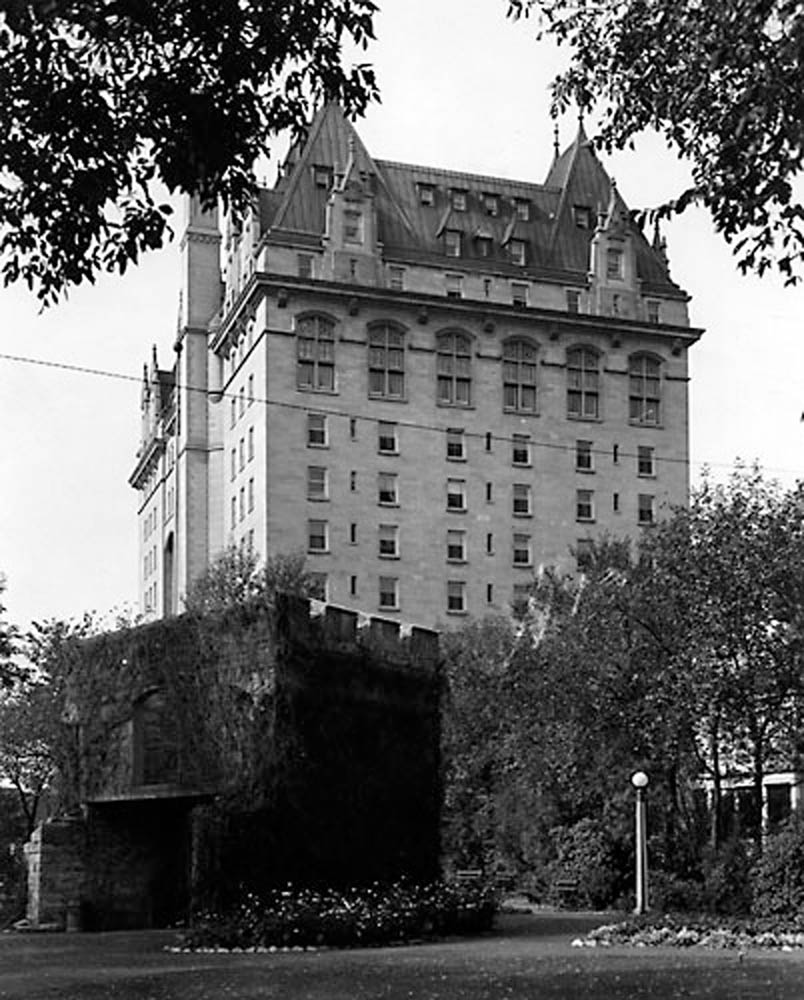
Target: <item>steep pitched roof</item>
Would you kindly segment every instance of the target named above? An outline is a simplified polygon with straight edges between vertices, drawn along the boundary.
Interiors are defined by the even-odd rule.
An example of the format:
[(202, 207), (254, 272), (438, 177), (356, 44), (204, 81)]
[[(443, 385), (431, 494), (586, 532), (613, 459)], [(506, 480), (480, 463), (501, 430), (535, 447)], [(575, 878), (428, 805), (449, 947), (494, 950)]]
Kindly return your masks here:
[[(263, 227), (319, 236), (324, 232), (328, 189), (316, 183), (314, 167), (329, 168), (334, 178), (342, 177), (349, 165), (351, 175), (372, 190), (377, 217), (378, 235), (386, 257), (444, 262), (443, 229), (457, 229), (463, 234), (461, 266), (488, 268), (522, 274), (524, 269), (511, 261), (505, 245), (510, 238), (524, 239), (529, 247), (525, 272), (539, 270), (587, 277), (590, 245), (597, 213), (609, 206), (612, 184), (581, 124), (573, 143), (555, 158), (543, 185), (520, 181), (373, 159), (337, 104), (328, 104), (318, 112), (302, 145), (291, 150), (286, 161), (287, 169), (272, 192), (262, 193), (260, 203)], [(638, 275), (650, 284), (677, 291), (661, 255), (653, 249), (633, 222), (628, 222), (635, 239)], [(588, 229), (577, 226), (573, 206), (588, 207), (591, 225)], [(452, 191), (466, 191), (464, 211), (453, 207)], [(497, 195), (498, 213), (488, 212), (486, 195)], [(519, 217), (517, 202), (530, 206), (527, 221)], [(421, 196), (422, 186), (432, 190), (432, 201), (426, 202)], [(617, 208), (629, 212), (619, 197)]]

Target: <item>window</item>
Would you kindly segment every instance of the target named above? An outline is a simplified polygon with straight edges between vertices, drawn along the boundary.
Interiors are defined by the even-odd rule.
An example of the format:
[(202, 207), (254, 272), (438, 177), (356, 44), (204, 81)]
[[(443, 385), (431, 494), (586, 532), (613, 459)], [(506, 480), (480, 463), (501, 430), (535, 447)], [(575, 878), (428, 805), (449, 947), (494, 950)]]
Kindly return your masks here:
[(594, 552), (594, 545), (592, 539), (588, 538), (577, 539), (575, 550), (576, 565), (579, 572), (583, 572), (587, 571), (591, 568)]
[(316, 572), (312, 572), (308, 574), (310, 587), (310, 591), (309, 596), (314, 599), (325, 602), (327, 601), (328, 581), (327, 574)]
[[(179, 779), (179, 735), (177, 721), (161, 691), (153, 691), (137, 702), (134, 708), (133, 733), (134, 737), (134, 771), (136, 783), (143, 785), (163, 784), (175, 782)], [(153, 606), (156, 604), (156, 593), (154, 588)]]
[(638, 523), (642, 525), (655, 523), (655, 497), (651, 495), (640, 494), (638, 497)]
[(445, 256), (457, 258), (461, 256), (462, 240), (462, 234), (460, 230), (446, 229), (444, 235)]
[(454, 274), (447, 274), (445, 277), (445, 290), (448, 298), (459, 299), (463, 297), (463, 276)]
[(512, 464), (515, 466), (530, 466), (532, 462), (531, 453), (531, 445), (529, 436), (521, 434), (514, 434), (512, 444)]
[(594, 419), (599, 417), (599, 356), (588, 348), (579, 348), (567, 352), (567, 412), (569, 417)]
[(400, 291), (404, 290), (404, 268), (396, 266), (390, 266), (388, 270), (388, 276), (389, 288), (393, 290)]
[(378, 553), (381, 558), (399, 558), (399, 529), (397, 525), (380, 524), (378, 538)]
[(324, 520), (308, 520), (308, 552), (313, 553), (320, 553), (328, 551), (328, 522)]
[(357, 575), (350, 575), (350, 596), (357, 596)]
[(466, 561), (466, 532), (459, 530), (448, 530), (447, 535), (447, 561), (462, 563)]
[(525, 284), (513, 282), (511, 283), (512, 304), (519, 307), (526, 307), (528, 303), (528, 286)]
[(248, 510), (249, 512), (253, 511), (254, 507), (254, 479), (250, 477), (248, 484)]
[(495, 217), (499, 215), (499, 197), (495, 194), (487, 193), (483, 195), (483, 202), (485, 213), (490, 216)]
[(648, 446), (638, 446), (638, 454), (637, 458), (638, 472), (638, 476), (651, 477), (655, 476), (655, 448)]
[(397, 578), (382, 576), (379, 579), (379, 588), (378, 603), (380, 609), (395, 610), (399, 609), (399, 582)]
[(378, 421), (378, 452), (384, 454), (399, 454), (399, 449), (397, 431), (397, 424), (392, 422)]
[(629, 359), (629, 420), (642, 424), (658, 425), (660, 419), (660, 364), (658, 360), (646, 355), (635, 355)]
[(521, 221), (530, 221), (530, 202), (526, 199), (517, 198), (515, 201), (515, 213), (517, 218)]
[(384, 505), (398, 505), (398, 478), (396, 474), (384, 473), (378, 473), (378, 503)]
[(612, 447), (612, 460), (615, 465), (619, 464), (619, 446), (615, 443)]
[(530, 516), (532, 512), (532, 493), (530, 484), (514, 484), (512, 491), (512, 511), (515, 516)]
[(418, 186), (420, 204), (430, 206), (434, 204), (434, 189), (433, 185), (421, 183)]
[(437, 398), (439, 403), (448, 405), (467, 406), (471, 405), (471, 342), (468, 336), (458, 333), (445, 333), (437, 337)]
[(591, 229), (592, 223), (592, 218), (591, 207), (577, 204), (572, 207), (573, 222), (577, 228), (587, 230)]
[(614, 513), (619, 513), (620, 509), (620, 498), (618, 492), (614, 492), (612, 496), (612, 508)]
[(609, 247), (606, 252), (606, 277), (610, 280), (620, 280), (623, 276), (623, 263), (624, 255), (622, 250), (618, 248), (613, 248)]
[(485, 495), (486, 493), (486, 503), (493, 503), (493, 483), (489, 482), (486, 482)]
[(239, 464), (239, 468), (242, 472), (245, 466), (245, 439), (241, 438), (239, 442), (238, 448)]
[(307, 413), (307, 443), (308, 447), (328, 447), (327, 430), (327, 418), (325, 414)]
[(329, 189), (332, 178), (332, 168), (327, 165), (313, 165), (313, 178), (316, 188)]
[(349, 420), (349, 424), (350, 440), (357, 440), (357, 419), (352, 417)]
[(230, 426), (233, 427), (235, 426), (237, 418), (237, 403), (234, 397), (231, 399), (230, 414)]
[(536, 383), (537, 373), (537, 352), (534, 345), (525, 340), (508, 340), (503, 347), (503, 406), (505, 410), (530, 413), (535, 413), (537, 405)]
[(245, 410), (245, 388), (241, 386), (238, 397), (239, 401), (239, 416), (242, 416)]
[(513, 585), (512, 601), (511, 604), (514, 615), (521, 617), (527, 613), (530, 605), (531, 593), (531, 584), (521, 583)]
[(590, 490), (576, 490), (576, 521), (594, 521), (594, 492)]
[(511, 239), (508, 244), (508, 248), (511, 261), (515, 264), (522, 266), (526, 265), (526, 260), (527, 254), (525, 241), (516, 239)]
[(349, 540), (351, 545), (357, 544), (357, 523), (353, 522), (350, 525)]
[(484, 298), (490, 298), (492, 286), (492, 280), (489, 278), (483, 278), (483, 284)]
[(309, 254), (297, 254), (297, 273), (300, 278), (307, 279), (311, 279), (313, 276), (313, 256)]
[(447, 510), (454, 511), (464, 511), (467, 509), (466, 486), (465, 481), (461, 479), (447, 479)]
[(577, 314), (580, 310), (580, 292), (575, 289), (567, 289), (566, 293), (567, 309), (569, 313)]
[(485, 435), (485, 450), (490, 453), (492, 450), (493, 441), (493, 437), (492, 433), (487, 431)]
[(494, 554), (493, 537), (493, 533), (487, 533), (486, 538), (486, 553), (490, 555)]
[(486, 590), (486, 597), (487, 603), (492, 604), (493, 602), (493, 583), (487, 583)]
[(349, 486), (350, 492), (357, 492), (357, 473), (355, 470), (351, 470), (349, 474)]
[(363, 240), (363, 214), (359, 211), (346, 209), (344, 212), (344, 241), (347, 243), (362, 244)]
[(334, 323), (323, 317), (314, 316), (301, 318), (297, 324), (297, 386), (302, 389), (318, 391), (334, 391)]
[(492, 240), (488, 237), (480, 236), (476, 238), (476, 245), (479, 257), (486, 258), (491, 257), (492, 245)]
[(249, 406), (253, 404), (255, 399), (254, 392), (254, 375), (250, 374), (248, 377), (248, 404)]
[(652, 324), (658, 324), (660, 319), (660, 305), (658, 301), (654, 300), (648, 300), (646, 306), (648, 322)]
[(465, 437), (463, 429), (447, 429), (446, 456), (448, 460), (465, 461), (466, 459)]
[(451, 203), (454, 210), (462, 212), (466, 211), (467, 205), (467, 191), (460, 189), (453, 189), (451, 192)]
[(393, 327), (385, 324), (373, 327), (369, 331), (368, 370), (368, 390), (370, 396), (379, 398), (400, 399), (404, 397), (405, 379), (404, 334)]
[(576, 460), (575, 465), (576, 471), (586, 472), (590, 472), (594, 471), (592, 442), (591, 441), (576, 441), (576, 450), (575, 454)]
[(328, 499), (328, 484), (327, 469), (323, 467), (313, 466), (308, 466), (307, 471), (307, 499), (313, 501), (323, 501)]
[(245, 516), (245, 487), (241, 487), (239, 493), (239, 519), (242, 520)]
[(235, 529), (237, 521), (237, 501), (236, 496), (232, 496), (231, 501), (230, 528), (233, 530)]
[(247, 440), (248, 444), (247, 446), (248, 460), (251, 461), (254, 459), (254, 429), (252, 426), (248, 431)]
[(515, 533), (513, 536), (513, 566), (531, 566), (533, 561), (531, 537), (529, 534)]
[(447, 581), (447, 613), (465, 613), (467, 608), (466, 601), (466, 584), (462, 581)]
[(237, 458), (236, 449), (232, 447), (231, 452), (230, 464), (231, 466), (230, 475), (230, 479), (233, 480), (235, 479), (237, 472)]

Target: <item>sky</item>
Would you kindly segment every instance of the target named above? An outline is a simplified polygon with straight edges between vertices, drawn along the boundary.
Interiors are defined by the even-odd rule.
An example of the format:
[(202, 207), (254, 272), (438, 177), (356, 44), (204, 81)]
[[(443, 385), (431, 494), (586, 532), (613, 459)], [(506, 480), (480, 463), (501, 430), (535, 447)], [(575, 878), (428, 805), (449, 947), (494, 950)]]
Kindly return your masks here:
[[(171, 367), (178, 306), (179, 257), (176, 243), (146, 257), (124, 276), (103, 276), (95, 285), (75, 289), (67, 301), (42, 313), (34, 296), (21, 285), (0, 291), (0, 354), (47, 362), (47, 366), (0, 357), (0, 571), (6, 576), (6, 618), (24, 628), (31, 622), (136, 606), (138, 558), (135, 492), (128, 484), (139, 442), (139, 397), (142, 368), (156, 343), (162, 367)], [(552, 157), (553, 125), (549, 115), (549, 81), (565, 62), (565, 53), (535, 39), (534, 25), (505, 19), (506, 0), (379, 0), (383, 8), (375, 22), (377, 41), (360, 58), (375, 65), (383, 98), (356, 126), (371, 155), (381, 158), (543, 183)], [(803, 477), (804, 343), (804, 287), (786, 289), (774, 275), (742, 277), (727, 246), (715, 235), (707, 214), (696, 208), (666, 226), (672, 277), (691, 294), (691, 322), (707, 331), (691, 352), (691, 478), (696, 483), (705, 464), (720, 478), (727, 476), (736, 458), (759, 461), (768, 474), (788, 485)], [(602, 159), (631, 208), (655, 205), (681, 191), (689, 180), (684, 166), (656, 135), (645, 135), (633, 150)], [(559, 123), (562, 148), (573, 139), (578, 121), (569, 115)], [(52, 366), (67, 365), (118, 373), (127, 378), (113, 379)]]

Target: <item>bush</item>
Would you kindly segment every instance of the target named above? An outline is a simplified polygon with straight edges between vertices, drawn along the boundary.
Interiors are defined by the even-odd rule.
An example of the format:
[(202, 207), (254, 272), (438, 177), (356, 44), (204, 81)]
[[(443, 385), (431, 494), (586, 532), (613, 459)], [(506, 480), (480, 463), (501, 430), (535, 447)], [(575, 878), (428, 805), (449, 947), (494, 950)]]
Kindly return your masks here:
[(790, 917), (804, 914), (804, 818), (794, 814), (779, 832), (768, 837), (761, 857), (753, 869), (753, 889), (752, 912), (758, 917)]
[(703, 906), (706, 911), (717, 914), (728, 915), (748, 914), (751, 910), (752, 860), (749, 851), (752, 846), (737, 838), (733, 838), (719, 847), (717, 851), (709, 850), (704, 852), (702, 865), (703, 873)]
[(674, 874), (661, 871), (650, 871), (649, 876), (649, 900), (651, 909), (662, 913), (675, 912), (697, 912), (705, 909), (704, 896), (704, 887), (701, 882), (690, 879), (681, 878)]
[(490, 929), (496, 910), (495, 896), (484, 886), (437, 883), (423, 886), (395, 883), (342, 892), (289, 886), (261, 897), (250, 893), (236, 906), (226, 912), (202, 914), (190, 929), (181, 935), (181, 945), (190, 948), (229, 948), (337, 946), (343, 947), (373, 945), (453, 934), (472, 934)]
[[(601, 909), (612, 904), (620, 893), (623, 874), (618, 859), (616, 845), (607, 830), (600, 822), (586, 818), (571, 826), (554, 831), (557, 853), (556, 859), (550, 866), (551, 881), (550, 902), (559, 905), (567, 901), (572, 905)], [(563, 898), (556, 890), (556, 884), (560, 879), (574, 879), (577, 883), (577, 891), (572, 899)]]

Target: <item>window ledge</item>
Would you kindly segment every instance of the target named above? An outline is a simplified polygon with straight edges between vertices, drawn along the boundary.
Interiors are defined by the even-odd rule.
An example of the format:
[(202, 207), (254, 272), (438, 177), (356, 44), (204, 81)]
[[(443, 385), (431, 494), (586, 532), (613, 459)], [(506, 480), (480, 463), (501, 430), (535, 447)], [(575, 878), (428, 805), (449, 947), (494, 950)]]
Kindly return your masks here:
[(382, 456), (393, 457), (399, 457), (400, 453), (399, 449), (392, 451), (378, 448), (376, 453)]
[(378, 553), (378, 558), (385, 560), (398, 560), (401, 558), (399, 554)]
[(373, 401), (377, 401), (393, 403), (401, 403), (406, 404), (410, 400), (405, 396), (393, 396), (376, 393), (368, 393), (368, 398)]
[(445, 510), (449, 513), (458, 514), (465, 514), (469, 511), (467, 507), (454, 507), (446, 506)]
[(656, 472), (652, 473), (638, 472), (637, 474), (638, 478), (642, 479), (646, 479), (655, 480), (657, 477)]
[(328, 443), (320, 444), (322, 443), (315, 443), (307, 441), (307, 447), (309, 448), (321, 450), (326, 450), (330, 447)]
[(454, 616), (468, 616), (468, 610), (447, 609), (446, 614)]
[(597, 520), (593, 517), (576, 517), (576, 523), (594, 524)]
[(399, 605), (390, 606), (386, 605), (378, 604), (378, 610), (382, 612), (399, 612), (400, 608)]
[(314, 497), (308, 496), (306, 501), (313, 503), (325, 503), (329, 502), (330, 498), (328, 497)]
[(540, 417), (540, 409), (533, 410), (507, 406), (503, 406), (503, 413), (516, 414), (523, 416)]
[(599, 416), (595, 417), (571, 414), (568, 413), (566, 418), (571, 421), (583, 423), (603, 423), (603, 418)]
[(596, 471), (594, 468), (580, 468), (576, 466), (575, 472), (582, 475), (594, 475)]
[(466, 463), (468, 458), (464, 456), (462, 457), (451, 456), (447, 455), (445, 459), (449, 462), (460, 463)]
[(400, 505), (398, 501), (388, 501), (378, 500), (378, 506), (389, 508), (399, 508)]
[(642, 428), (657, 429), (664, 429), (665, 425), (661, 422), (653, 422), (643, 421), (633, 418), (629, 418), (628, 423), (630, 426)]
[(308, 547), (307, 554), (310, 555), (326, 555), (330, 554), (330, 549), (309, 549)]
[(315, 395), (331, 395), (329, 396), (339, 395), (339, 391), (336, 389), (331, 389), (317, 388), (309, 386), (299, 386), (298, 384), (296, 388), (298, 392), (317, 394)]
[(534, 513), (530, 512), (522, 512), (512, 511), (512, 516), (516, 518), (532, 518)]
[(468, 563), (468, 560), (465, 558), (455, 558), (447, 557), (446, 562), (452, 565), (464, 565)]

